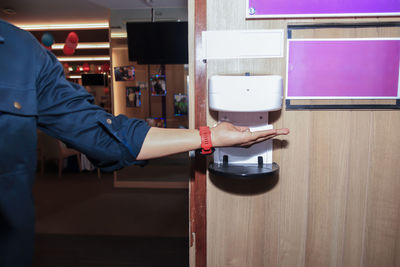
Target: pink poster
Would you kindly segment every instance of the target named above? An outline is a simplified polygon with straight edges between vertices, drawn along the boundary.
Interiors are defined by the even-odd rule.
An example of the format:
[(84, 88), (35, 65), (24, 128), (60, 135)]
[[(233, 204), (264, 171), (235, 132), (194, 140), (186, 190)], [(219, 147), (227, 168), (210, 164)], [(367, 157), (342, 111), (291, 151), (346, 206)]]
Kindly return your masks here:
[(400, 14), (400, 0), (317, 0), (310, 1), (304, 0), (247, 0), (247, 18), (261, 18), (284, 17), (323, 17), (346, 16), (395, 16)]
[(304, 98), (308, 99), (317, 98), (371, 98), (375, 99), (382, 98), (399, 98), (399, 74), (400, 52), (400, 38), (394, 39), (297, 39), (288, 41), (287, 84), (287, 89), (286, 93), (288, 99)]

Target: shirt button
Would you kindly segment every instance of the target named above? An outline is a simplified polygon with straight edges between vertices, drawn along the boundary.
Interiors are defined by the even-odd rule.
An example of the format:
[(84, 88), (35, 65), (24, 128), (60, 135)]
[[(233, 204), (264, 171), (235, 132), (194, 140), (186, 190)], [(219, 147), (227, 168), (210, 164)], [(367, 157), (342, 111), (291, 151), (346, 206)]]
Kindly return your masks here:
[(109, 124), (112, 124), (112, 120), (109, 118), (105, 121)]
[(16, 101), (13, 103), (15, 108), (17, 109), (21, 109), (22, 106), (21, 105), (19, 102)]

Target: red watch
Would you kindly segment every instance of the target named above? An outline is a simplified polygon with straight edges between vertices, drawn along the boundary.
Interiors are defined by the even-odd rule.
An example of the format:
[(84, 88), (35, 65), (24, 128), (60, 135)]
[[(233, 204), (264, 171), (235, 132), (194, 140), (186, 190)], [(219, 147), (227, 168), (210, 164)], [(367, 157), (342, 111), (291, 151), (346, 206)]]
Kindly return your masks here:
[(202, 126), (199, 128), (199, 132), (201, 137), (201, 154), (212, 154), (214, 150), (212, 148), (211, 136), (211, 132), (208, 126)]

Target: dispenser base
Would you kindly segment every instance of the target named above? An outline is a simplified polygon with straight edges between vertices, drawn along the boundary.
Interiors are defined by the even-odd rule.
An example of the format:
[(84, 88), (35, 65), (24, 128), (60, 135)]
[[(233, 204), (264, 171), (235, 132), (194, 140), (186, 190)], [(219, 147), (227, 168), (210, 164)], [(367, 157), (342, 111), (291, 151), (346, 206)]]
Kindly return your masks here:
[(221, 176), (237, 178), (261, 178), (275, 174), (279, 169), (279, 165), (275, 163), (269, 164), (237, 164), (215, 163), (210, 163), (208, 168), (210, 173)]

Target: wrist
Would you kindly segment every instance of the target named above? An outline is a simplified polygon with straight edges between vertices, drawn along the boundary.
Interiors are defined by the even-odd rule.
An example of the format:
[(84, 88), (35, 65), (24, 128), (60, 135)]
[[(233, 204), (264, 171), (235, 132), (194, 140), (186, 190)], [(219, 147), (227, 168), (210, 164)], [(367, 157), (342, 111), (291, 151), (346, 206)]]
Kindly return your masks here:
[(215, 127), (211, 127), (213, 128), (210, 128), (210, 133), (211, 139), (213, 146), (214, 147), (218, 147), (218, 144), (217, 139), (215, 133)]

